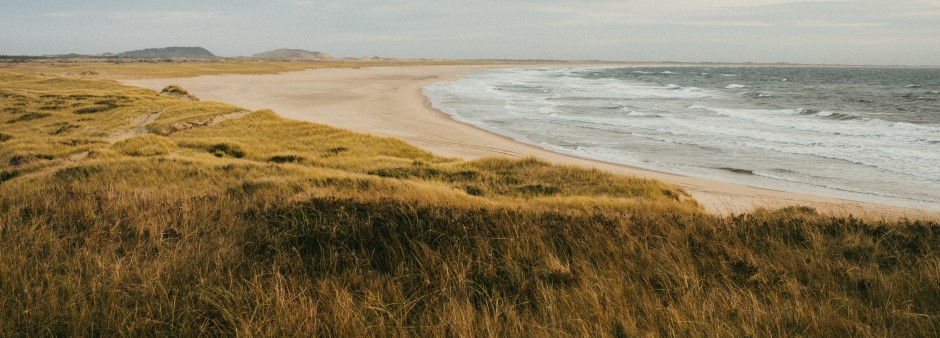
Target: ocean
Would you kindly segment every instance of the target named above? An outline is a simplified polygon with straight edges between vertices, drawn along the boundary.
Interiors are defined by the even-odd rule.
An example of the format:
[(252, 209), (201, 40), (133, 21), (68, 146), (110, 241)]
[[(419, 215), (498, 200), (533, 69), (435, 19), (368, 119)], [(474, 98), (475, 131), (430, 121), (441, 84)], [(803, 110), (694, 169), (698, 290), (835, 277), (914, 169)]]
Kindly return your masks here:
[(561, 153), (666, 172), (780, 190), (940, 211), (940, 69), (922, 68), (761, 67), (674, 67), (552, 68), (501, 69), (465, 74), (460, 80), (429, 85), (423, 89), (433, 107), (451, 115), (454, 119), (521, 141)]

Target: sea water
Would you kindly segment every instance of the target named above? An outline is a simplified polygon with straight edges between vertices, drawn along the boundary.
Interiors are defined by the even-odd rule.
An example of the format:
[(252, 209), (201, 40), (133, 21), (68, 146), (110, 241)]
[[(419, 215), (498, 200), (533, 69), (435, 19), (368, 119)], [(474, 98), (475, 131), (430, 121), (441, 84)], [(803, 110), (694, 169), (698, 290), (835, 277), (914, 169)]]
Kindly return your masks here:
[(615, 68), (544, 68), (502, 69), (467, 74), (460, 80), (426, 86), (423, 91), (433, 106), (461, 121), (517, 140), (572, 155), (689, 176), (707, 178), (765, 188), (808, 193), (848, 199), (935, 210), (940, 210), (940, 69), (920, 68), (735, 67), (619, 67)]

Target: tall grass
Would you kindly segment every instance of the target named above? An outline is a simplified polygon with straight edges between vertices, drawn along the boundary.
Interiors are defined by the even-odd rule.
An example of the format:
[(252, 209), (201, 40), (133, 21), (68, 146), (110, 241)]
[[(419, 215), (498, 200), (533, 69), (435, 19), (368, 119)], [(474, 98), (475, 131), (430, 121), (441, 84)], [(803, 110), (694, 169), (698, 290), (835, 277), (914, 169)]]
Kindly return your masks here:
[[(49, 105), (48, 118), (2, 124), (0, 132), (9, 136), (0, 146), (0, 169), (13, 175), (0, 184), (0, 336), (90, 335), (413, 336), (937, 336), (940, 330), (940, 223), (917, 220), (875, 220), (819, 215), (810, 207), (796, 207), (725, 216), (707, 214), (680, 189), (658, 182), (540, 161), (492, 158), (470, 161), (440, 158), (398, 140), (358, 134), (325, 126), (287, 120), (265, 110), (214, 124), (197, 123), (166, 136), (147, 134), (112, 142), (111, 135), (139, 127), (140, 117), (159, 111), (161, 117), (142, 126), (153, 133), (168, 123), (186, 123), (231, 113), (233, 106), (177, 100), (107, 82), (37, 78), (0, 73), (0, 100), (0, 122)], [(111, 97), (118, 107), (86, 116), (70, 111)], [(79, 125), (54, 136), (46, 133), (54, 122)]]

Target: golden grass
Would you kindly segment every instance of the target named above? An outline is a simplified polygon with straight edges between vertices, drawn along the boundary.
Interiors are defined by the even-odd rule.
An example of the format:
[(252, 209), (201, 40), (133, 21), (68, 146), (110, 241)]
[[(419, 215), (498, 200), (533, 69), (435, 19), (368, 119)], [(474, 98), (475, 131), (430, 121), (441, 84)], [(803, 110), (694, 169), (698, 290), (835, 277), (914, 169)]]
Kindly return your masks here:
[[(681, 190), (663, 183), (539, 161), (492, 158), (470, 161), (441, 158), (394, 139), (369, 136), (320, 125), (284, 119), (266, 110), (219, 122), (239, 108), (220, 104), (183, 101), (109, 82), (0, 74), (0, 149), (0, 336), (74, 335), (145, 336), (243, 335), (258, 336), (795, 336), (937, 336), (940, 332), (940, 224), (928, 221), (876, 221), (818, 215), (811, 208), (797, 207), (724, 217), (706, 214)], [(162, 136), (155, 135), (173, 124), (185, 126)], [(50, 115), (23, 119), (33, 113)]]
[[(26, 75), (67, 77), (74, 78), (134, 79), (145, 78), (170, 78), (225, 74), (270, 74), (311, 69), (373, 67), (412, 65), (478, 65), (515, 63), (507, 61), (440, 61), (418, 60), (346, 60), (299, 62), (269, 61), (228, 60), (186, 62), (154, 62), (150, 63), (134, 62), (111, 63), (107, 62), (89, 63), (83, 62), (60, 61), (35, 61), (25, 64), (0, 64), (0, 70)], [(529, 64), (534, 62), (514, 62)]]
[(166, 155), (177, 149), (177, 144), (167, 138), (153, 135), (144, 135), (117, 142), (110, 147), (122, 154), (132, 156), (147, 156)]

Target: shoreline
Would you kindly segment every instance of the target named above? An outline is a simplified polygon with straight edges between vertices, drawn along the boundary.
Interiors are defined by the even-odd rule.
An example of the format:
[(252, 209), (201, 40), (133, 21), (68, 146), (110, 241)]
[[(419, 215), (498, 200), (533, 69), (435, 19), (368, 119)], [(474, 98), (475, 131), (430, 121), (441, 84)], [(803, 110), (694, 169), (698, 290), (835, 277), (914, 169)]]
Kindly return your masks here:
[(940, 212), (841, 199), (807, 194), (759, 188), (733, 183), (666, 173), (630, 166), (568, 155), (525, 143), (456, 120), (450, 115), (433, 108), (422, 90), (426, 85), (458, 79), (464, 73), (497, 68), (526, 67), (518, 64), (504, 65), (434, 66), (408, 66), (318, 69), (267, 75), (213, 75), (188, 78), (133, 80), (123, 80), (121, 83), (160, 91), (167, 84), (178, 84), (201, 99), (224, 102), (254, 110), (268, 108), (287, 118), (324, 124), (360, 132), (397, 138), (441, 156), (468, 159), (490, 156), (535, 157), (555, 163), (587, 167), (622, 174), (663, 181), (683, 188), (708, 211), (716, 214), (743, 213), (759, 208), (778, 208), (795, 205), (812, 206), (822, 213), (845, 216), (849, 214), (865, 218), (897, 218), (902, 217), (936, 219)]

